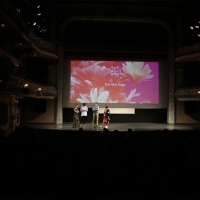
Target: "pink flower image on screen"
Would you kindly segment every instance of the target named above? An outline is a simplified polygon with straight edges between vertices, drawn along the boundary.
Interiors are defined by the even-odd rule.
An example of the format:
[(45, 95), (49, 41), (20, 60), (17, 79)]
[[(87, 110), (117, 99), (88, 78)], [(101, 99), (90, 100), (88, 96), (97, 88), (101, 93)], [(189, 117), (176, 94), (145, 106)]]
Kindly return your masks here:
[(84, 61), (72, 60), (71, 63), (71, 73), (70, 102), (73, 103), (77, 102), (84, 103), (92, 103), (96, 102), (101, 103), (126, 103), (149, 104), (159, 104), (159, 67), (158, 62), (148, 62), (126, 61)]

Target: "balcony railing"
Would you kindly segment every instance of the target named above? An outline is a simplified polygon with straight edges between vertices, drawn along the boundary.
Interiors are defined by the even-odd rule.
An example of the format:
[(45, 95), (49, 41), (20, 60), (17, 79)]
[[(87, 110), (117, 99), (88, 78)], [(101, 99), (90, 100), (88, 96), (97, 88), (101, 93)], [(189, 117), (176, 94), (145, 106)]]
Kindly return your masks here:
[(21, 32), (25, 34), (37, 48), (43, 51), (44, 51), (55, 54), (56, 56), (56, 46), (54, 43), (47, 41), (46, 41), (42, 39), (35, 39), (38, 38), (34, 31), (29, 28), (25, 22), (18, 14), (13, 6), (9, 4), (6, 0), (1, 0), (0, 3), (0, 9), (2, 9), (6, 14), (16, 25), (17, 26), (21, 29)]
[(185, 56), (183, 55), (188, 55), (196, 53), (200, 53), (200, 44), (195, 44), (193, 45), (186, 46), (179, 48), (176, 52), (176, 57)]
[(200, 87), (196, 88), (180, 88), (176, 90), (175, 95), (176, 98), (197, 98), (198, 92), (199, 90), (200, 92)]
[(53, 86), (41, 84), (26, 78), (22, 78), (18, 76), (14, 75), (10, 75), (9, 74), (8, 79), (6, 82), (6, 86), (5, 91), (11, 91), (17, 93), (23, 93), (23, 91), (25, 84), (27, 84), (29, 89), (28, 95), (29, 94), (33, 94), (38, 95), (38, 90), (40, 87), (40, 94), (43, 96), (50, 96), (54, 97), (57, 96), (57, 91), (55, 86)]

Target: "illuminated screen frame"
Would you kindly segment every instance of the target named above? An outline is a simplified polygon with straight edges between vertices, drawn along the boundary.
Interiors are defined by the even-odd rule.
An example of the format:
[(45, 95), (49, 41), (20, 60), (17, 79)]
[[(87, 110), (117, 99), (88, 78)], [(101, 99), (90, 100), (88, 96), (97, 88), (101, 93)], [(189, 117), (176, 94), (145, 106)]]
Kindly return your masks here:
[[(126, 108), (130, 107), (139, 108), (167, 108), (167, 93), (166, 93), (168, 86), (168, 76), (166, 76), (168, 73), (168, 67), (166, 61), (98, 61), (76, 60), (68, 60), (66, 59), (64, 63), (63, 74), (63, 107), (74, 107), (75, 102), (70, 102), (70, 95), (68, 95), (72, 92), (71, 83), (71, 79), (73, 79), (73, 84), (75, 84), (78, 76), (74, 79), (76, 73), (82, 76), (81, 71), (86, 70), (93, 62), (93, 69), (98, 68), (97, 65), (101, 67), (101, 69), (107, 70), (108, 68), (110, 72), (115, 73), (120, 72), (116, 70), (122, 70), (127, 72), (125, 78), (130, 78), (131, 71), (130, 66), (133, 68), (139, 66), (140, 68), (140, 74), (145, 74), (139, 82), (149, 83), (154, 76), (155, 78), (155, 66), (152, 70), (152, 64), (157, 64), (157, 95), (157, 99), (158, 99), (156, 103), (151, 103), (147, 101), (133, 103), (132, 101), (128, 103), (122, 102), (116, 102), (114, 103), (110, 101), (104, 102), (98, 102), (104, 106), (106, 102), (111, 107), (119, 107)], [(134, 94), (134, 98), (139, 96), (138, 93), (137, 88), (130, 91)], [(94, 104), (88, 101), (86, 102), (84, 98), (81, 98), (88, 106), (92, 106)], [(75, 74), (73, 69), (71, 71), (71, 63), (76, 62), (76, 64), (73, 64), (72, 67), (77, 69)], [(117, 68), (114, 64), (118, 63), (121, 62), (120, 68)], [(152, 94), (152, 89), (150, 87), (147, 91)], [(93, 95), (96, 91), (95, 86), (93, 89)], [(82, 104), (84, 102), (79, 100), (78, 104)], [(105, 68), (105, 62), (107, 63), (107, 67)], [(76, 84), (80, 85), (80, 81)], [(165, 80), (162, 78), (165, 77)], [(91, 94), (91, 89), (90, 92)]]

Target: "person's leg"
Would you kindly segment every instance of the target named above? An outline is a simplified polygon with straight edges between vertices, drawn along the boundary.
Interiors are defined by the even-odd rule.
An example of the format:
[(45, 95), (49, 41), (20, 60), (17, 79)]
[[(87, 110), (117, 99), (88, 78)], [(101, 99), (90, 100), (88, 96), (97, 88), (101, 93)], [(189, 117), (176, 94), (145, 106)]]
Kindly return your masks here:
[(96, 113), (96, 126), (98, 126), (99, 117), (99, 113)]
[(80, 121), (80, 128), (83, 122), (83, 116), (81, 116)]
[(83, 121), (82, 122), (83, 126), (81, 127), (84, 127), (86, 122), (86, 116), (83, 116)]
[(102, 125), (99, 127), (103, 128), (104, 126), (104, 116), (103, 118)]
[(73, 117), (73, 123), (72, 128), (75, 128), (75, 117)]
[(92, 124), (93, 127), (94, 125), (95, 117), (95, 113), (93, 113)]
[(108, 129), (108, 125), (110, 124), (110, 120), (109, 118), (106, 125)]

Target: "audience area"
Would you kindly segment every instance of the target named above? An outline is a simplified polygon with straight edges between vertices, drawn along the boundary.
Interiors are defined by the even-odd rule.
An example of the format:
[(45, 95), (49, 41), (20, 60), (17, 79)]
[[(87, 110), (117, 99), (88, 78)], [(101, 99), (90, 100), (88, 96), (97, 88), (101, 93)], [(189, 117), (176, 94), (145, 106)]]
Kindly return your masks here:
[(195, 130), (184, 131), (172, 130), (135, 132), (127, 128), (127, 132), (111, 131), (105, 129), (100, 132), (94, 131), (85, 131), (81, 129), (75, 131), (45, 130), (38, 130), (23, 127), (6, 137), (1, 130), (0, 140), (1, 186), (1, 192), (0, 197), (7, 198), (32, 198), (95, 199), (127, 199), (166, 198), (199, 198), (200, 162), (200, 136), (199, 131)]

